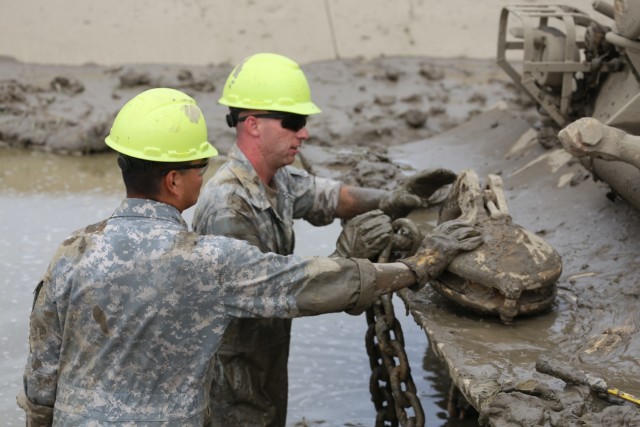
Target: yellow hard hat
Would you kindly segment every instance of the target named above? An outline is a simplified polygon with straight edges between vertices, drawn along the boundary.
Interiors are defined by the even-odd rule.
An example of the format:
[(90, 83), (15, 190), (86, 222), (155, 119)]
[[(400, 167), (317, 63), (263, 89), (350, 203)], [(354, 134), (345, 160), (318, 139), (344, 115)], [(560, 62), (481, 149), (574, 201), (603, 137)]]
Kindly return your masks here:
[(207, 128), (203, 114), (193, 98), (177, 90), (166, 88), (156, 88), (142, 92), (125, 104), (116, 117), (109, 135), (105, 139), (106, 144), (118, 152), (134, 158), (160, 162), (183, 162), (216, 156), (219, 152), (207, 141)]
[(223, 105), (236, 108), (287, 112), (302, 115), (310, 115), (322, 112), (311, 100), (310, 90), (306, 77), (297, 63), (284, 56), (271, 53), (259, 53), (248, 57), (241, 63), (237, 65), (229, 76), (225, 84), (222, 95), (218, 102)]

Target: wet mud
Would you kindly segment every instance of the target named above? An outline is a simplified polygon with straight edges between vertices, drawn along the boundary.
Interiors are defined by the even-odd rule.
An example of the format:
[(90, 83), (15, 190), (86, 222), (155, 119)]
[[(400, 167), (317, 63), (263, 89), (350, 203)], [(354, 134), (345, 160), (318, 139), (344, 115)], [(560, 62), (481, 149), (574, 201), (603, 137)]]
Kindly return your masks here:
[[(385, 147), (432, 136), (459, 124), (499, 101), (507, 99), (521, 110), (530, 110), (531, 102), (521, 95), (491, 61), (438, 59), (415, 57), (390, 57), (369, 60), (351, 59), (315, 62), (303, 66), (311, 87), (314, 100), (323, 112), (309, 119), (310, 144), (340, 147), (363, 146), (373, 155), (384, 155)], [(201, 66), (161, 65), (127, 65), (112, 67), (95, 65), (71, 66), (28, 64), (0, 57), (0, 140), (3, 144), (60, 153), (81, 154), (100, 152), (107, 150), (103, 140), (117, 112), (127, 100), (144, 90), (154, 87), (172, 87), (186, 92), (197, 100), (206, 117), (211, 140), (223, 154), (233, 143), (233, 134), (228, 129), (224, 118), (226, 109), (216, 103), (232, 65), (220, 64)]]

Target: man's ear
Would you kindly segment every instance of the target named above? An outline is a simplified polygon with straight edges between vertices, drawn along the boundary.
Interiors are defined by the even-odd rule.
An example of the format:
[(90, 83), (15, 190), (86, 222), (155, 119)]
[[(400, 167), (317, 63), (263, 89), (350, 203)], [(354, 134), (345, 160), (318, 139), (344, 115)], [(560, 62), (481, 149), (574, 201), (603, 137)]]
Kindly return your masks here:
[(243, 122), (243, 130), (247, 132), (253, 136), (257, 136), (260, 132), (258, 126), (258, 120), (253, 116), (248, 116)]
[(179, 187), (181, 176), (177, 171), (171, 170), (164, 176), (163, 181), (163, 185), (166, 191), (171, 194), (176, 195)]

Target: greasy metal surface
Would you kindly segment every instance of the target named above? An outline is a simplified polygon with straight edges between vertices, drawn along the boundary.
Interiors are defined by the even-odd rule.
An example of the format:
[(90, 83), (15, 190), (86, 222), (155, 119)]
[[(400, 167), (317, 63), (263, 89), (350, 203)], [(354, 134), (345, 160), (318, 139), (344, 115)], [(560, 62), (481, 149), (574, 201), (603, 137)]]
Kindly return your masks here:
[(576, 157), (586, 156), (608, 160), (622, 161), (640, 169), (640, 137), (628, 134), (620, 129), (605, 125), (593, 118), (582, 118), (561, 130), (558, 136), (565, 150)]
[[(455, 169), (472, 162), (480, 173), (502, 173), (513, 218), (527, 228), (543, 236), (563, 257), (564, 271), (558, 283), (559, 291), (557, 304), (550, 313), (516, 321), (512, 327), (501, 326), (487, 318), (479, 318), (454, 310), (427, 292), (418, 295), (405, 293), (405, 298), (449, 368), (449, 373), (477, 409), (489, 401), (492, 394), (497, 393), (506, 382), (521, 382), (537, 376), (534, 366), (538, 355), (551, 352), (561, 359), (590, 372), (595, 372), (620, 388), (636, 394), (640, 387), (640, 367), (635, 360), (640, 350), (640, 340), (637, 336), (638, 318), (637, 306), (639, 273), (636, 265), (640, 246), (638, 217), (629, 206), (606, 199), (595, 182), (588, 180), (568, 185), (568, 173), (579, 177), (578, 165), (554, 160), (554, 152), (546, 152), (533, 142), (515, 153), (513, 143), (491, 138), (491, 126), (495, 124), (506, 134), (517, 137), (518, 120), (503, 113), (493, 112), (466, 125), (467, 130), (397, 147), (391, 157), (419, 169), (437, 164)], [(442, 150), (435, 146), (446, 147), (448, 155), (444, 160), (430, 154)], [(480, 163), (476, 156), (485, 158)]]
[[(406, 291), (400, 293), (418, 324), (422, 327), (452, 380), (474, 407), (482, 411), (490, 407), (496, 397), (521, 398), (524, 382), (544, 384), (558, 396), (576, 393), (558, 379), (536, 372), (535, 365), (539, 355), (552, 354), (564, 363), (597, 375), (618, 388), (637, 395), (640, 390), (640, 365), (636, 362), (640, 349), (638, 300), (639, 296), (640, 221), (636, 210), (619, 200), (613, 202), (605, 197), (604, 184), (589, 179), (582, 166), (561, 149), (546, 150), (536, 142), (535, 133), (525, 121), (504, 110), (493, 110), (474, 118), (462, 126), (429, 139), (392, 147), (388, 153), (391, 160), (417, 170), (435, 167), (447, 167), (457, 171), (467, 168), (474, 168), (479, 175), (498, 174), (502, 177), (511, 215), (515, 221), (548, 241), (562, 256), (564, 268), (558, 283), (558, 296), (551, 310), (543, 314), (517, 319), (511, 326), (503, 325), (498, 319), (481, 316), (462, 310), (428, 287), (417, 293)], [(305, 161), (323, 170), (332, 160), (331, 150), (306, 150)], [(434, 221), (437, 215), (435, 208), (409, 218)], [(530, 408), (538, 402), (543, 406), (544, 397), (528, 393), (526, 407)], [(509, 417), (509, 407), (497, 411)], [(588, 411), (593, 406), (584, 404), (581, 410)], [(517, 416), (523, 417), (525, 426), (527, 414), (520, 412)]]
[[(549, 214), (546, 218), (550, 225), (561, 217), (564, 221), (555, 228), (543, 225), (545, 238), (564, 256), (565, 272), (559, 284), (560, 298), (557, 308), (569, 315), (557, 333), (558, 318), (549, 326), (549, 337), (534, 341), (533, 352), (547, 353), (563, 361), (559, 364), (568, 372), (581, 368), (589, 375), (597, 375), (623, 389), (627, 386), (637, 391), (640, 381), (637, 359), (640, 339), (636, 338), (639, 317), (635, 308), (639, 294), (637, 283), (637, 215), (617, 209), (624, 199), (631, 207), (640, 208), (640, 171), (634, 167), (636, 144), (603, 142), (608, 137), (602, 128), (591, 126), (574, 126), (582, 131), (572, 135), (577, 144), (562, 143), (597, 179), (605, 182), (613, 190), (605, 194), (613, 202), (607, 205), (595, 204), (591, 194), (598, 194), (598, 190), (589, 189), (587, 183), (562, 174), (557, 182), (574, 183), (570, 193), (562, 191), (563, 185), (551, 186), (554, 175), (569, 167), (569, 163), (550, 174), (535, 177), (527, 184), (528, 192), (535, 188), (536, 205), (523, 198), (519, 207), (525, 219), (540, 223), (540, 216), (531, 219), (532, 209), (543, 206)], [(506, 40), (508, 13), (527, 15), (527, 7), (502, 10), (497, 61), (522, 90), (528, 93), (557, 124), (563, 126), (577, 118), (590, 115), (609, 125), (637, 134), (640, 92), (639, 77), (640, 56), (635, 31), (626, 32), (626, 24), (635, 25), (638, 16), (621, 14), (624, 2), (616, 2), (614, 6), (594, 2), (593, 8), (609, 18), (613, 15), (620, 32), (563, 12), (545, 16), (537, 11), (530, 17), (540, 18), (536, 28), (523, 18), (524, 30), (519, 31), (522, 43), (508, 44)], [(487, 399), (467, 388), (459, 386), (481, 411), (483, 421), (498, 425), (510, 417), (501, 415), (501, 411), (514, 412), (523, 425), (541, 417), (568, 420), (580, 419), (586, 425), (636, 425), (640, 420), (640, 410), (626, 406), (603, 408), (585, 392), (573, 414), (569, 415), (570, 387), (560, 390), (552, 385), (541, 386), (537, 375), (525, 375), (516, 375), (516, 383), (530, 382), (532, 387), (523, 387), (535, 398), (519, 409), (517, 404), (528, 400), (520, 396), (521, 387), (506, 387), (500, 379), (495, 384), (495, 396)], [(504, 54), (507, 49), (524, 49), (525, 57), (521, 76), (506, 62)], [(533, 71), (562, 72), (562, 84), (544, 74), (534, 76)], [(579, 40), (573, 27), (573, 17), (576, 25), (585, 26), (584, 37)], [(570, 52), (579, 49), (584, 60), (579, 64), (571, 58)], [(565, 23), (547, 32), (550, 17)], [(563, 207), (571, 205), (580, 206), (580, 216)], [(564, 63), (559, 63), (562, 48), (557, 46), (558, 41), (564, 41)], [(584, 288), (577, 286), (588, 277), (590, 285)], [(594, 225), (580, 227), (580, 219)], [(548, 61), (553, 46), (555, 59)], [(497, 378), (505, 377), (502, 370)], [(562, 298), (569, 304), (564, 308)], [(534, 58), (531, 52), (541, 54)]]
[[(640, 133), (640, 93), (640, 84), (632, 70), (627, 69), (623, 72), (617, 73), (608, 76), (601, 87), (594, 102), (594, 111), (591, 116), (610, 126), (618, 128), (636, 135)], [(629, 203), (640, 210), (640, 171), (635, 167), (620, 161), (611, 161), (594, 158), (583, 157), (580, 161), (600, 179), (609, 184), (612, 189)], [(629, 54), (631, 59), (640, 60), (640, 52), (630, 50)]]

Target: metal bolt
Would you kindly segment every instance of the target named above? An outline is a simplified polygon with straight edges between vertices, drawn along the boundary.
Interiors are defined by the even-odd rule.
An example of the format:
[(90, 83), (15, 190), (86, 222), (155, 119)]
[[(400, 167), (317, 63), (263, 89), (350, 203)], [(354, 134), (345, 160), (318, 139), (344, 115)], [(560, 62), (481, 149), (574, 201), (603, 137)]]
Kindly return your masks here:
[(597, 145), (603, 138), (603, 132), (602, 127), (597, 120), (592, 119), (590, 120), (585, 120), (585, 122), (577, 132), (577, 135), (579, 139), (583, 144), (591, 146)]

